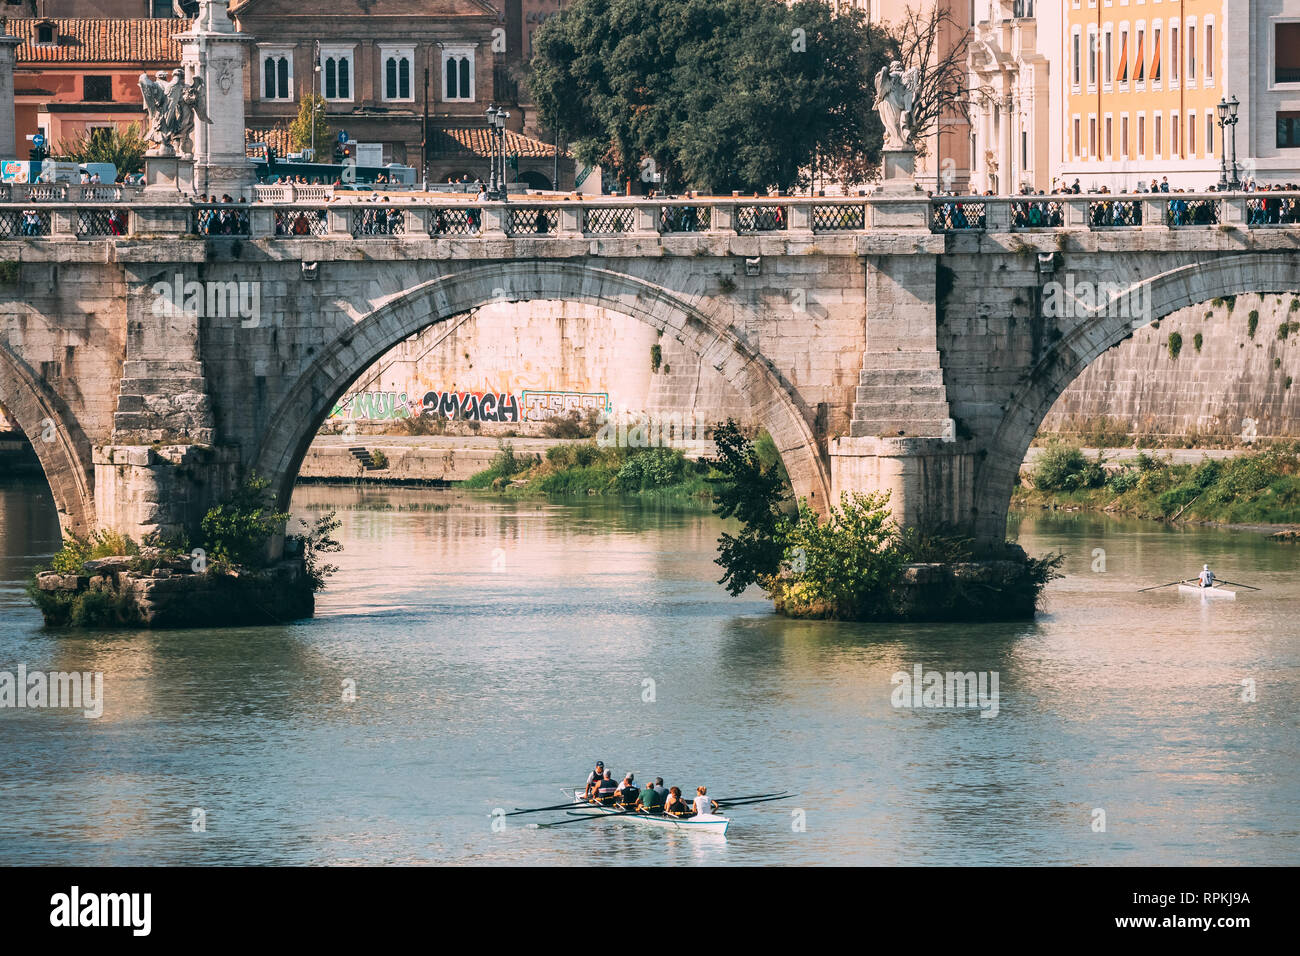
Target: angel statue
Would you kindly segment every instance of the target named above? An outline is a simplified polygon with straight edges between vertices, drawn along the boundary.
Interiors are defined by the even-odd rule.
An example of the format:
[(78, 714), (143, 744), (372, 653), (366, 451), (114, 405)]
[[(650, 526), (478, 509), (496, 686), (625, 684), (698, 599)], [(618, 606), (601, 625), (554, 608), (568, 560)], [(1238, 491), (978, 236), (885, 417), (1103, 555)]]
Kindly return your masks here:
[(144, 139), (160, 144), (159, 155), (187, 155), (192, 147), (192, 136), (196, 119), (201, 122), (209, 123), (205, 102), (203, 79), (196, 74), (187, 84), (183, 70), (177, 69), (170, 74), (164, 70), (156, 73), (156, 80), (142, 73), (138, 81), (150, 123)]
[(883, 124), (885, 136), (884, 149), (901, 150), (908, 149), (912, 132), (911, 128), (912, 112), (921, 74), (920, 67), (914, 67), (904, 72), (901, 61), (893, 61), (889, 67), (880, 69), (875, 79), (876, 96), (874, 103)]

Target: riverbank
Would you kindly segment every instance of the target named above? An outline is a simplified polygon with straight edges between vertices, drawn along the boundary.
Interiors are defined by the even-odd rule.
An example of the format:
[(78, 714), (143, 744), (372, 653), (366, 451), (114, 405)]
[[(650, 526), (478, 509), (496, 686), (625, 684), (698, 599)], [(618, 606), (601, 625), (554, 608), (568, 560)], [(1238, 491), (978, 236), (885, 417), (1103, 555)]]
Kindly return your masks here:
[(1013, 506), (1057, 510), (1096, 511), (1170, 522), (1193, 523), (1267, 533), (1279, 538), (1295, 538), (1300, 525), (1300, 450), (1296, 443), (1280, 443), (1258, 451), (1227, 456), (1203, 454), (1195, 461), (1140, 452), (1116, 461), (1102, 453), (1090, 455), (1078, 447), (1058, 443), (1039, 450), (1030, 460), (1013, 495)]

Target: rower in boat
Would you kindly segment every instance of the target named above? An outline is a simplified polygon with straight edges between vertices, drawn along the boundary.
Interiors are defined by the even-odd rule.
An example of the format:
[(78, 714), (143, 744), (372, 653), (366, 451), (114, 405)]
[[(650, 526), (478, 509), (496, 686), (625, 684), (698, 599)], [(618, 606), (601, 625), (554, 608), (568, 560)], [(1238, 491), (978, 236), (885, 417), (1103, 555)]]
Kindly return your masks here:
[(658, 814), (663, 814), (663, 798), (654, 783), (647, 783), (646, 787), (640, 791), (635, 807), (639, 812)]
[(590, 773), (586, 781), (584, 792), (584, 798), (591, 799), (593, 792), (605, 776), (605, 771), (603, 761), (596, 761), (594, 770)]
[(701, 786), (697, 788), (697, 793), (693, 805), (695, 815), (709, 815), (715, 813), (718, 809), (718, 804), (707, 796), (707, 787)]
[(1215, 586), (1215, 578), (1214, 574), (1210, 569), (1208, 564), (1204, 564), (1202, 572), (1198, 575), (1198, 583), (1201, 588), (1211, 588)]
[(591, 797), (591, 802), (607, 805), (614, 800), (617, 787), (612, 778), (612, 771), (605, 770), (603, 777), (596, 786)]
[(626, 810), (630, 810), (634, 808), (640, 793), (640, 789), (634, 782), (634, 774), (629, 772), (617, 788), (614, 801), (616, 805)]
[(668, 788), (664, 786), (664, 782), (662, 777), (657, 777), (654, 782), (653, 786), (658, 796), (659, 802), (661, 805), (665, 802), (669, 792)]
[(704, 785), (697, 788), (697, 795), (694, 802), (694, 807), (695, 815), (710, 815), (716, 813), (718, 807), (717, 803), (707, 796), (707, 789)]
[(688, 811), (688, 806), (685, 800), (682, 798), (680, 788), (674, 786), (669, 789), (663, 808), (664, 813), (680, 817), (685, 815)]

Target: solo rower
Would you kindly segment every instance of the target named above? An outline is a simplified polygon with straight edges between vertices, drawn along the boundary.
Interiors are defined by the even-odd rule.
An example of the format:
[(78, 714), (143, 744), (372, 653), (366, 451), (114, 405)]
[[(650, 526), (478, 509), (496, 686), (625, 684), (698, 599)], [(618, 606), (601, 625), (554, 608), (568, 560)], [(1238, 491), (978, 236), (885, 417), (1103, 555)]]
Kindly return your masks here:
[(1211, 588), (1215, 586), (1215, 576), (1206, 563), (1198, 577), (1199, 586), (1202, 588)]

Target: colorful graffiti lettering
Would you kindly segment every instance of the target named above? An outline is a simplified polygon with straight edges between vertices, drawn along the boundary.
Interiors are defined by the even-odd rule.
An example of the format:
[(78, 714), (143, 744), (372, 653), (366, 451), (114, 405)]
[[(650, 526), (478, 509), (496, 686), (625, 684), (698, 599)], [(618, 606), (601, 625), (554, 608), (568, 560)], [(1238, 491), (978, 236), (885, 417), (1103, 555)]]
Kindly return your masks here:
[(522, 394), (525, 421), (539, 421), (557, 417), (563, 417), (574, 411), (581, 412), (590, 411), (610, 413), (613, 409), (607, 393), (590, 393), (525, 389)]
[(341, 400), (334, 407), (330, 414), (331, 418), (382, 420), (405, 419), (419, 414), (421, 408), (418, 402), (409, 401), (406, 392), (368, 392), (356, 393)]
[(431, 390), (424, 395), (422, 411), (425, 416), (442, 416), (449, 420), (455, 419), (484, 422), (517, 422), (521, 421), (518, 397), (508, 393), (476, 392), (458, 392)]

